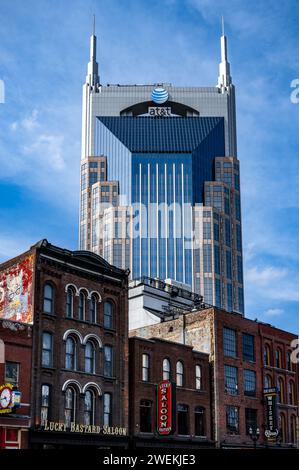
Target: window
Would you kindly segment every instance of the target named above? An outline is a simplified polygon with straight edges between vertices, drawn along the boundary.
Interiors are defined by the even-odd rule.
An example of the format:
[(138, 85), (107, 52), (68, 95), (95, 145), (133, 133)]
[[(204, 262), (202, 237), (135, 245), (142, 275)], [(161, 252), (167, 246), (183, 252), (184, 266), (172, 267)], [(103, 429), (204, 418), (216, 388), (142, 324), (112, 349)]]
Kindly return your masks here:
[(236, 331), (229, 328), (224, 327), (223, 331), (224, 351), (224, 355), (230, 357), (236, 357), (237, 353), (236, 346)]
[(97, 296), (93, 294), (91, 297), (90, 302), (90, 306), (89, 304), (90, 310), (90, 322), (92, 323), (96, 323), (97, 319)]
[(103, 408), (104, 406), (103, 415), (103, 424), (109, 426), (111, 426), (112, 420), (112, 397), (110, 393), (104, 393)]
[(291, 429), (290, 427), (291, 433), (291, 442), (294, 444), (298, 443), (297, 442), (296, 420), (296, 416), (293, 415), (291, 418)]
[(255, 396), (256, 394), (256, 372), (251, 370), (245, 369), (244, 372), (244, 395), (249, 396)]
[(54, 310), (54, 289), (52, 285), (48, 283), (47, 282), (44, 286), (44, 294), (43, 307), (43, 311), (46, 313), (53, 314)]
[(42, 366), (50, 367), (52, 366), (53, 348), (53, 338), (51, 333), (45, 332), (44, 332), (42, 336)]
[(19, 371), (20, 367), (19, 363), (11, 362), (9, 362), (9, 361), (5, 363), (5, 382), (6, 382), (10, 383), (16, 387), (18, 387), (19, 377)]
[(165, 358), (163, 361), (163, 380), (170, 380), (170, 371), (171, 373), (170, 363), (169, 359)]
[(66, 369), (73, 370), (77, 369), (76, 368), (76, 344), (75, 339), (69, 336), (66, 341), (66, 348), (65, 365)]
[(209, 273), (212, 272), (212, 252), (211, 245), (209, 244), (204, 244), (203, 247), (203, 253), (204, 271), (205, 273)]
[(267, 375), (264, 378), (264, 388), (272, 388), (272, 380), (271, 376)]
[(105, 347), (104, 345), (104, 376), (108, 377), (112, 377), (113, 375), (113, 350), (112, 346), (110, 346), (106, 345)]
[(226, 276), (228, 279), (232, 279), (232, 262), (231, 253), (230, 251), (226, 251)]
[(220, 276), (220, 254), (219, 247), (220, 246), (216, 245), (214, 247), (214, 266), (215, 274), (219, 274)]
[(149, 355), (147, 354), (142, 354), (142, 381), (149, 381)]
[(230, 313), (232, 310), (232, 284), (227, 284), (227, 309)]
[(93, 374), (95, 373), (95, 349), (94, 344), (90, 341), (89, 340), (86, 344), (85, 349), (85, 372)]
[(49, 411), (50, 405), (50, 386), (46, 384), (43, 384), (41, 388), (41, 426), (45, 425), (45, 422), (50, 419), (50, 415)]
[(140, 432), (152, 432), (152, 402), (149, 400), (141, 400), (140, 403)]
[(275, 357), (276, 367), (278, 368), (282, 368), (282, 352), (280, 348), (277, 348), (275, 353)]
[(94, 425), (95, 403), (95, 397), (93, 391), (89, 390), (87, 390), (85, 394), (84, 401), (84, 424), (87, 425)]
[(104, 304), (104, 327), (107, 328), (112, 328), (113, 326), (113, 305), (111, 302), (107, 301)]
[(281, 378), (279, 378), (278, 381), (278, 402), (280, 403), (284, 403), (284, 380)]
[(250, 427), (255, 432), (258, 426), (257, 421), (257, 411), (256, 409), (246, 408), (245, 411), (245, 420), (246, 430), (246, 434), (249, 435), (249, 431)]
[(184, 370), (183, 363), (180, 361), (178, 361), (176, 365), (176, 382), (177, 386), (183, 387), (184, 377)]
[(68, 318), (72, 318), (73, 316), (73, 305), (74, 295), (73, 290), (70, 286), (67, 290), (66, 307), (66, 315)]
[(231, 406), (227, 406), (226, 409), (226, 426), (228, 431), (233, 434), (238, 434), (239, 432), (239, 410), (237, 407)]
[(280, 424), (280, 431), (281, 441), (284, 443), (288, 442), (287, 441), (286, 424), (286, 420), (285, 415), (281, 413), (280, 416), (280, 420), (279, 418)]
[(65, 395), (65, 423), (67, 428), (71, 428), (71, 423), (75, 421), (75, 417), (76, 397), (76, 393), (74, 389), (70, 387), (69, 386), (66, 390)]
[(232, 366), (228, 365), (224, 365), (225, 385), (225, 393), (226, 393), (230, 395), (237, 395), (238, 393), (238, 371), (237, 367)]
[(211, 239), (211, 223), (209, 222), (203, 222), (203, 239)]
[(177, 418), (178, 428), (178, 434), (181, 435), (188, 435), (189, 433), (189, 408), (188, 406), (183, 404), (179, 404), (177, 410), (178, 414)]
[(243, 360), (246, 361), (254, 362), (255, 360), (255, 355), (254, 340), (254, 336), (246, 333), (243, 333), (242, 337), (243, 349)]
[(292, 354), (289, 350), (287, 353), (287, 369), (290, 370), (294, 370), (292, 369), (292, 365), (291, 354)]
[(289, 404), (291, 405), (295, 405), (295, 389), (294, 382), (292, 381), (290, 381), (288, 385)]
[(202, 388), (202, 380), (201, 367), (200, 365), (196, 365), (195, 368), (196, 384), (196, 389), (199, 390)]
[(198, 436), (205, 436), (205, 410), (203, 407), (197, 406), (199, 407), (195, 407), (195, 435)]
[(264, 365), (269, 366), (271, 365), (271, 356), (270, 347), (267, 343), (264, 348)]
[(78, 315), (78, 319), (82, 321), (85, 319), (85, 314), (86, 302), (86, 298), (84, 293), (82, 292), (80, 292), (79, 297), (79, 304)]

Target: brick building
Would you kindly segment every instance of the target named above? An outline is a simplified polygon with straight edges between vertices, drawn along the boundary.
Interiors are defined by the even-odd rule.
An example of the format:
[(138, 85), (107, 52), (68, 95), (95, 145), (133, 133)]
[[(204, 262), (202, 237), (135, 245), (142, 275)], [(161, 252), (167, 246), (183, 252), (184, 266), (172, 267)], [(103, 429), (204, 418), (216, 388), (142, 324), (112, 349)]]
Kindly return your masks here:
[[(90, 252), (66, 250), (53, 246), (44, 239), (22, 255), (0, 266), (0, 271), (8, 268), (12, 270), (24, 262), (30, 263), (32, 282), (23, 287), (18, 288), (14, 280), (9, 279), (15, 293), (19, 289), (23, 293), (17, 304), (23, 305), (23, 310), (14, 310), (14, 302), (9, 303), (1, 312), (5, 319), (12, 315), (16, 321), (31, 324), (33, 331), (32, 360), (31, 374), (27, 371), (28, 380), (31, 379), (31, 415), (30, 446), (35, 448), (60, 447), (83, 445), (100, 447), (127, 446), (128, 435), (128, 306), (127, 302), (128, 272), (111, 266), (99, 256)], [(7, 285), (3, 284), (2, 291), (5, 296), (9, 294)], [(18, 274), (18, 282), (22, 284), (23, 271)]]
[[(245, 318), (238, 314), (231, 313), (215, 308), (209, 308), (182, 315), (178, 318), (131, 331), (129, 335), (149, 338), (153, 336), (187, 344), (202, 352), (209, 354), (212, 371), (211, 379), (213, 410), (213, 436), (218, 446), (227, 447), (245, 447), (253, 445), (248, 429), (260, 430), (258, 445), (281, 446), (298, 446), (298, 365), (291, 362), (291, 342), (297, 337), (292, 334), (262, 323)], [(279, 433), (276, 440), (270, 441), (264, 436), (267, 427), (264, 388), (277, 390), (275, 413), (277, 429)]]
[[(146, 339), (132, 336), (129, 340), (129, 378), (130, 436), (134, 447), (189, 448), (208, 447), (213, 445), (211, 438), (212, 432), (211, 427), (210, 372), (208, 355), (194, 350), (191, 346), (175, 343), (158, 338)], [(175, 403), (172, 411), (173, 431), (170, 435), (159, 435), (157, 428), (157, 385), (164, 380), (175, 383)]]
[(32, 326), (5, 320), (0, 320), (0, 385), (11, 384), (13, 389), (21, 393), (21, 402), (19, 407), (9, 407), (2, 415), (0, 407), (0, 449), (10, 448), (19, 449), (28, 448), (28, 441), (30, 424), (31, 382), (32, 337)]

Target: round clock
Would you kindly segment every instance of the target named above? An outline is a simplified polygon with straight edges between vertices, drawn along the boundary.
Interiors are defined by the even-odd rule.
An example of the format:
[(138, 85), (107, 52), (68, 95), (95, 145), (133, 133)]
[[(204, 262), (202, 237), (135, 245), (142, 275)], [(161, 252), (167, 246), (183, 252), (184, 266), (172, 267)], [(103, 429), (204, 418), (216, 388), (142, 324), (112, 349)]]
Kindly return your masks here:
[(12, 396), (12, 391), (10, 388), (6, 387), (2, 389), (0, 393), (0, 405), (2, 409), (4, 409), (8, 408), (11, 402)]

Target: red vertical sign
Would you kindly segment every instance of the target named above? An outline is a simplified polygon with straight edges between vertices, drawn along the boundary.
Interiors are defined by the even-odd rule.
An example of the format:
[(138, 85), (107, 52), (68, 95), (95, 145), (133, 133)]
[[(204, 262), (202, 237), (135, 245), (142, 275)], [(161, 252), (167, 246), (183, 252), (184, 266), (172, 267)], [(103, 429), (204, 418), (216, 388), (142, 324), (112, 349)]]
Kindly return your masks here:
[(164, 380), (158, 384), (157, 403), (158, 408), (157, 413), (157, 432), (161, 435), (168, 435), (172, 433), (173, 429), (173, 423), (172, 408), (173, 400), (172, 385), (170, 381)]

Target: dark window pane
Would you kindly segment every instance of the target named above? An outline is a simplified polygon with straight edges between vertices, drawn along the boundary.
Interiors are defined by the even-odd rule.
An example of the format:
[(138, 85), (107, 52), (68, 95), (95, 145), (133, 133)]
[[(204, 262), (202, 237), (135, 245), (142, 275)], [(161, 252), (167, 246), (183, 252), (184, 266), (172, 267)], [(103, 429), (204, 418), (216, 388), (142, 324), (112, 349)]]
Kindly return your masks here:
[(152, 432), (152, 402), (148, 400), (141, 400), (140, 405), (140, 431), (143, 432)]
[(228, 328), (224, 328), (223, 331), (224, 351), (224, 355), (227, 356), (232, 357), (236, 357), (237, 353), (236, 346), (236, 331)]

